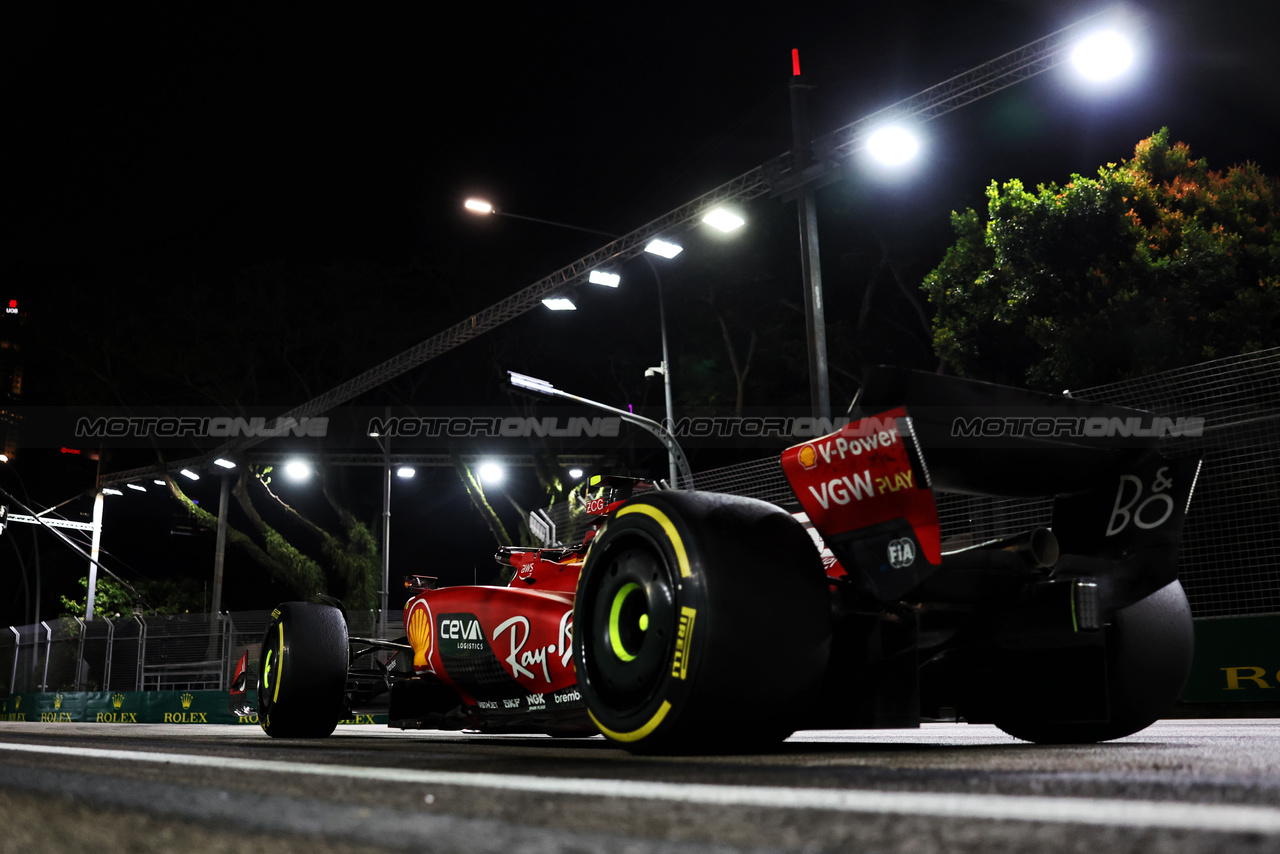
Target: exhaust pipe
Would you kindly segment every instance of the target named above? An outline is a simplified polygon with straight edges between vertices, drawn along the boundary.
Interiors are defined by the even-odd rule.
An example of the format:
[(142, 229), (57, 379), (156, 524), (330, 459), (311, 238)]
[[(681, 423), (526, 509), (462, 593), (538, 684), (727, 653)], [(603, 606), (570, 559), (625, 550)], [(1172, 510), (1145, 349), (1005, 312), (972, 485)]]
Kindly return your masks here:
[(944, 566), (957, 569), (978, 568), (989, 566), (997, 566), (1003, 568), (1023, 568), (1031, 570), (1050, 569), (1055, 566), (1060, 556), (1060, 548), (1056, 537), (1050, 529), (1042, 527), (1011, 537), (989, 541), (952, 552), (944, 553)]

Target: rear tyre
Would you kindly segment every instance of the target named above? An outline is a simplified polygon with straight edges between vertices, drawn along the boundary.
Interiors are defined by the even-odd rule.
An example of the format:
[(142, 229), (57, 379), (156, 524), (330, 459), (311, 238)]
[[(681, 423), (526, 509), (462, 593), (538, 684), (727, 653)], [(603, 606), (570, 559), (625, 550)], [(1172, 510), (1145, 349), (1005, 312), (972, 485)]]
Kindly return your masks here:
[(348, 636), (346, 623), (341, 611), (333, 606), (300, 602), (287, 602), (277, 608), (264, 636), (259, 661), (258, 716), (261, 727), (269, 736), (288, 738), (319, 738), (331, 734), (345, 713), (344, 695), (348, 668)]
[(662, 491), (628, 502), (593, 540), (580, 577), (574, 615), (574, 653), (579, 685), (593, 721), (607, 737), (636, 752), (722, 751), (778, 743), (798, 727), (806, 699), (818, 686), (827, 662), (830, 642), (830, 593), (820, 559), (805, 529), (778, 506), (751, 499), (706, 493)]
[(1194, 647), (1194, 631), (1188, 601), (1180, 582), (1175, 580), (1149, 596), (1117, 612), (1107, 635), (1107, 687), (1110, 704), (1110, 720), (1105, 723), (1086, 723), (1022, 720), (995, 720), (997, 727), (1014, 737), (1037, 743), (1092, 743), (1125, 737), (1148, 727), (1168, 711), (1180, 695), (1190, 671)]

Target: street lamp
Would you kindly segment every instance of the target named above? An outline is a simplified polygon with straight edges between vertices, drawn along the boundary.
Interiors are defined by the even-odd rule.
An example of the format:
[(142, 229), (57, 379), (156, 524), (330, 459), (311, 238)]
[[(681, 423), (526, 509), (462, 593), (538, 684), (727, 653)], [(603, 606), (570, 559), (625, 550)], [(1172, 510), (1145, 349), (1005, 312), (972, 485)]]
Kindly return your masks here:
[(674, 461), (675, 473), (669, 483), (674, 488), (679, 488), (682, 479), (692, 487), (692, 473), (685, 455), (671, 431), (655, 421), (615, 407), (558, 389), (548, 381), (508, 370), (509, 379), (512, 386), (546, 395), (570, 400), (608, 412), (651, 433), (668, 449), (669, 455)]
[[(808, 118), (808, 93), (811, 88), (801, 76), (798, 50), (792, 50), (792, 80), (790, 87), (794, 173), (803, 177), (787, 190), (795, 194), (799, 218), (802, 276), (805, 286), (805, 308), (812, 407), (815, 418), (831, 418), (831, 412), (824, 311), (814, 195), (817, 188), (832, 180), (833, 169), (815, 162), (815, 140), (810, 132)], [(1070, 62), (1081, 76), (1093, 82), (1111, 80), (1121, 75), (1133, 64), (1135, 53), (1129, 38), (1115, 28), (1092, 32), (1079, 39), (1070, 50)], [(896, 126), (882, 128), (862, 138), (870, 154), (888, 165), (900, 165), (910, 160), (918, 152), (918, 144), (906, 129)], [(909, 115), (938, 116), (1019, 80), (1012, 80), (997, 86), (988, 78), (981, 86), (976, 85), (964, 96), (970, 99), (959, 104), (956, 91), (925, 108), (914, 109)], [(920, 94), (946, 89), (960, 77), (956, 77)], [(1036, 65), (1024, 59), (1023, 79), (1032, 76), (1024, 71)], [(887, 113), (915, 99), (909, 99), (882, 113)], [(1000, 76), (1007, 80), (1014, 72), (1006, 72)], [(998, 61), (1015, 56), (1015, 51)]]
[[(662, 359), (659, 369), (663, 377), (666, 418), (665, 430), (674, 431), (673, 399), (663, 289), (661, 279), (656, 265), (646, 254), (645, 259), (654, 275), (658, 296)], [(645, 252), (669, 259), (673, 258), (682, 251), (682, 247), (672, 243), (660, 240), (655, 240), (645, 247)], [(668, 462), (669, 482), (674, 486), (679, 486), (676, 455), (669, 446)]]
[[(664, 382), (665, 416), (668, 430), (674, 428), (672, 387), (664, 301), (661, 278), (656, 266), (649, 256), (654, 255), (670, 260), (682, 253), (683, 247), (672, 241), (654, 237), (644, 246), (645, 259), (654, 275), (658, 296), (662, 357), (660, 366), (646, 370), (646, 376), (661, 374)], [(554, 221), (502, 212), (488, 200), (472, 197), (464, 201), (464, 209), (476, 215), (501, 215), (568, 229), (616, 237), (610, 233)], [(745, 220), (736, 212), (723, 207), (716, 207), (703, 214), (701, 221), (725, 233), (733, 232), (745, 224)], [(605, 270), (592, 269), (588, 274), (588, 283), (614, 288), (619, 286), (621, 279), (619, 274)], [(564, 294), (552, 294), (542, 300), (543, 305), (554, 311), (577, 310), (573, 300)], [(675, 453), (669, 453), (669, 482), (674, 485), (678, 484), (678, 467)]]

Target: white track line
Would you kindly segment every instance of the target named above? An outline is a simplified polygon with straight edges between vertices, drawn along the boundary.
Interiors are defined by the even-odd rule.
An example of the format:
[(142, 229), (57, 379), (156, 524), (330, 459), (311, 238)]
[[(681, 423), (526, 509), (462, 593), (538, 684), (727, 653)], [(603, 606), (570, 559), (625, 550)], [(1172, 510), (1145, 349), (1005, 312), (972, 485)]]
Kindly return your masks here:
[(1265, 807), (1110, 799), (979, 794), (739, 786), (398, 769), (245, 759), (226, 757), (0, 742), (0, 750), (17, 752), (285, 774), (344, 777), (351, 779), (424, 785), (474, 787), (545, 794), (641, 799), (724, 806), (813, 810), (1128, 827), (1272, 834), (1280, 834), (1280, 810)]

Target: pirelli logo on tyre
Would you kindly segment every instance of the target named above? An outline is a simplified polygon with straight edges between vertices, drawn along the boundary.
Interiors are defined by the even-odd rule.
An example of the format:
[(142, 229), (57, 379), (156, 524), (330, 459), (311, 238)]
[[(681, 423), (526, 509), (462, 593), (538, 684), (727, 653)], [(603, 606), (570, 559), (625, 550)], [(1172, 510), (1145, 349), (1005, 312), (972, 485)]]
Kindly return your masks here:
[(687, 675), (696, 610), (687, 606), (683, 606), (679, 617), (671, 675), (681, 680), (685, 680)]

